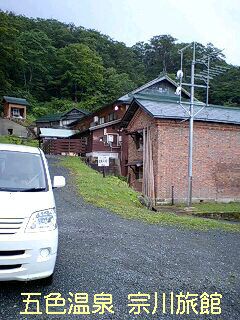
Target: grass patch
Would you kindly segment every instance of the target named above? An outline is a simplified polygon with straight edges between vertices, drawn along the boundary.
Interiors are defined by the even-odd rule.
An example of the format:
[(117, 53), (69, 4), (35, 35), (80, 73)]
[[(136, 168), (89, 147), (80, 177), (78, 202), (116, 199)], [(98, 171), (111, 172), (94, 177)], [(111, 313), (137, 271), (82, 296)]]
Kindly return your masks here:
[(240, 213), (240, 202), (230, 202), (228, 203), (202, 203), (194, 204), (194, 208), (195, 207), (197, 212), (201, 213)]
[(11, 144), (23, 145), (35, 147), (38, 147), (38, 141), (36, 140), (25, 138), (21, 138), (14, 136), (0, 136), (0, 143)]
[(196, 213), (199, 216), (214, 217), (218, 217), (222, 219), (226, 219), (230, 220), (232, 219), (236, 220), (240, 220), (240, 203), (238, 202), (231, 202), (229, 203), (202, 203), (194, 205)]
[(124, 218), (131, 219), (137, 219), (152, 224), (165, 224), (185, 227), (193, 229), (203, 230), (216, 229), (220, 229), (228, 231), (239, 232), (240, 230), (240, 225), (221, 221), (217, 221), (209, 219), (187, 216), (180, 216), (170, 213), (156, 213), (148, 210), (139, 203), (138, 198), (138, 193), (128, 187), (127, 183), (114, 176), (108, 176), (104, 179), (101, 174), (89, 167), (78, 158), (76, 157), (66, 157), (62, 159), (59, 164), (69, 169), (73, 174), (74, 179), (78, 192), (80, 193), (84, 200), (99, 207), (105, 208), (119, 215)]
[[(194, 203), (193, 206), (193, 214), (194, 214), (198, 216), (210, 217), (218, 219), (236, 220), (240, 220), (240, 202), (219, 203), (215, 202), (203, 202), (201, 203)], [(177, 208), (181, 207), (182, 208), (186, 206), (186, 204), (180, 204), (175, 206)]]

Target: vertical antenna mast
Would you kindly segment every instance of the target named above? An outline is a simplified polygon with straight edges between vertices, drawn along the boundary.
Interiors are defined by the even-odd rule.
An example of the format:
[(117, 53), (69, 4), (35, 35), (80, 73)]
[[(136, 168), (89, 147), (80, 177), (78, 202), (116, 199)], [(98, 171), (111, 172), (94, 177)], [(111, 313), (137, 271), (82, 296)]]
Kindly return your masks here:
[[(194, 42), (179, 50), (181, 57), (181, 63), (180, 61), (181, 69), (177, 73), (177, 79), (179, 79), (179, 85), (176, 90), (176, 94), (179, 95), (179, 105), (183, 108), (185, 112), (188, 116), (189, 122), (189, 136), (188, 159), (188, 186), (187, 205), (190, 207), (192, 204), (192, 187), (193, 177), (192, 173), (193, 163), (193, 131), (194, 117), (209, 105), (209, 85), (210, 79), (213, 79), (213, 76), (216, 76), (226, 71), (230, 67), (222, 66), (217, 66), (210, 68), (210, 63), (211, 57), (216, 56), (222, 50), (217, 50), (206, 56), (205, 56), (200, 60), (196, 60), (196, 43)], [(183, 54), (185, 50), (190, 47), (194, 48), (193, 49), (193, 56), (191, 66), (191, 83), (182, 83), (183, 75)], [(195, 100), (194, 95), (195, 91), (195, 87), (206, 88), (206, 101), (205, 105), (201, 108), (194, 114), (194, 102)], [(190, 103), (183, 103), (185, 104), (189, 104), (189, 109), (183, 106), (181, 94), (182, 94), (182, 86), (185, 85), (191, 88)], [(200, 63), (206, 66), (207, 70), (200, 71), (198, 74), (195, 74), (195, 63)], [(205, 82), (205, 85), (201, 85), (195, 84), (195, 79), (201, 80)]]
[(188, 167), (188, 198), (187, 205), (190, 206), (192, 205), (192, 168), (193, 148), (193, 130), (194, 110), (194, 93), (195, 85), (194, 81), (195, 73), (195, 42), (193, 42), (193, 57), (191, 67), (191, 89), (190, 108), (189, 128), (189, 148)]

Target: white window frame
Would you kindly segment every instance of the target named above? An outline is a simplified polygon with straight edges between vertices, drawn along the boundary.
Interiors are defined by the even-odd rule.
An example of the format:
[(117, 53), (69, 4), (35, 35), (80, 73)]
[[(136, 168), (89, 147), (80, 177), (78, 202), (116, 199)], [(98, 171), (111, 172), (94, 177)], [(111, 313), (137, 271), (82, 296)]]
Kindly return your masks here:
[(20, 109), (16, 108), (12, 108), (11, 111), (12, 116), (21, 116), (20, 111)]
[(105, 122), (105, 118), (104, 117), (100, 117), (99, 120), (99, 124), (104, 124)]

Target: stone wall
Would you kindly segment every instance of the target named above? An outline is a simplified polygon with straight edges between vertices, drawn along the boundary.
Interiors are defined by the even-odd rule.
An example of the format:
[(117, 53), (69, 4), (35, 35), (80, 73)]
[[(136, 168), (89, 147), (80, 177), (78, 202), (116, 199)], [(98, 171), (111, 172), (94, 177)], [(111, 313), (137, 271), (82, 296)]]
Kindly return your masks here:
[(12, 134), (12, 135), (20, 137), (27, 137), (29, 134), (28, 130), (23, 126), (19, 124), (14, 121), (7, 119), (0, 118), (0, 135), (9, 135), (9, 130), (11, 130)]

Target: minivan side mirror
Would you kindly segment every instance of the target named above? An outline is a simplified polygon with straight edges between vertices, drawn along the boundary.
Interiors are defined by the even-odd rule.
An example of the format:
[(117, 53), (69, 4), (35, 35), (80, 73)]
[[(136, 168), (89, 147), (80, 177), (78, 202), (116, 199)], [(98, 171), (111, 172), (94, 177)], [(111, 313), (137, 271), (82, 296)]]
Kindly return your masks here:
[(63, 187), (67, 184), (66, 183), (65, 177), (61, 176), (54, 176), (53, 180), (53, 184), (52, 187), (54, 188), (58, 188)]

